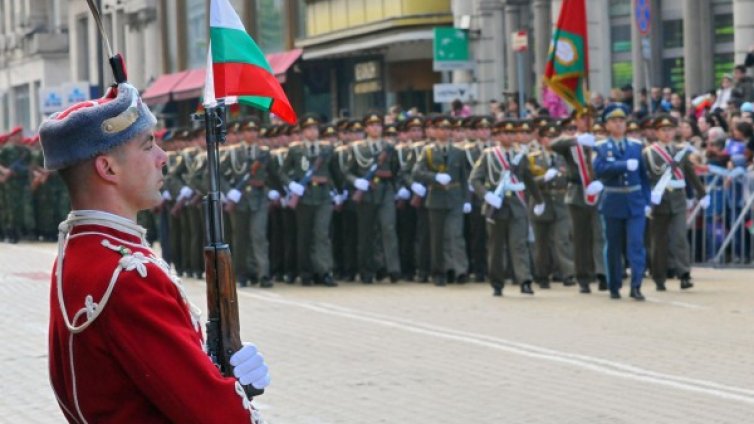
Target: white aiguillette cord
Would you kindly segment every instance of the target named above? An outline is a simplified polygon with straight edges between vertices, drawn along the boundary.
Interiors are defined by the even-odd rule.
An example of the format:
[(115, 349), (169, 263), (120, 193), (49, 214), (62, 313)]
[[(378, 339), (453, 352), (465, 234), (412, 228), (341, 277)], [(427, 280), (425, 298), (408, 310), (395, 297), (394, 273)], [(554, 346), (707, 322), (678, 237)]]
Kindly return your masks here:
[[(91, 210), (77, 210), (71, 212), (66, 220), (59, 225), (58, 244), (58, 254), (56, 268), (57, 295), (60, 309), (67, 327), (72, 333), (79, 333), (88, 327), (97, 317), (109, 298), (120, 273), (121, 267), (116, 268), (111, 279), (106, 292), (101, 301), (101, 308), (95, 303), (89, 294), (85, 300), (85, 306), (76, 313), (71, 322), (68, 315), (63, 298), (63, 265), (66, 247), (69, 239), (68, 235), (72, 228), (78, 225), (96, 225), (103, 226), (135, 236), (139, 238), (143, 246), (147, 246), (144, 240), (147, 231), (131, 220), (106, 212)], [(80, 326), (75, 324), (82, 313), (87, 313), (87, 321)]]

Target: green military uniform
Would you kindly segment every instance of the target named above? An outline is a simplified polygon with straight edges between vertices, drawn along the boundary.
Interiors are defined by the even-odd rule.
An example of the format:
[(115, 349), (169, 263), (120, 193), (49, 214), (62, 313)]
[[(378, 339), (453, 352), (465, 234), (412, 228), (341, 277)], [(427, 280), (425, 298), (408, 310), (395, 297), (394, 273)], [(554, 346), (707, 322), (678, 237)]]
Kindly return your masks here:
[[(487, 225), (488, 259), (490, 266), (490, 280), (496, 296), (501, 294), (505, 277), (505, 262), (510, 261), (510, 267), (516, 282), (520, 283), (522, 293), (531, 294), (531, 268), (529, 251), (527, 243), (529, 227), (527, 217), (527, 207), (520, 192), (524, 191), (533, 198), (536, 204), (542, 204), (542, 197), (529, 169), (529, 164), (525, 157), (525, 151), (517, 151), (512, 148), (492, 147), (487, 149), (476, 163), (470, 175), (470, 181), (476, 193), (481, 199), (485, 199), (488, 193), (494, 193), (506, 172), (501, 156), (508, 165), (509, 184), (502, 193), (502, 203), (501, 207), (488, 212), (493, 207), (486, 201), (482, 208), (483, 213), (489, 217)], [(518, 182), (512, 179), (514, 175)]]
[[(321, 279), (327, 285), (335, 285), (332, 279), (332, 251), (329, 233), (332, 211), (330, 191), (334, 188), (332, 163), (333, 147), (330, 143), (318, 141), (293, 142), (289, 147), (279, 178), (283, 185), (292, 191), (291, 186), (294, 182), (304, 186), (305, 191), (298, 202), (295, 212), (297, 235), (297, 265), (303, 284), (310, 285), (313, 279)], [(307, 172), (311, 176), (309, 180), (305, 179)]]
[[(408, 141), (395, 146), (400, 170), (398, 178), (399, 193), (403, 192), (403, 197), (398, 196), (396, 223), (400, 265), (403, 280), (413, 281), (416, 271), (416, 257), (417, 209), (409, 205), (411, 194), (408, 189), (413, 181), (411, 174), (414, 161), (412, 143)], [(413, 124), (409, 120), (402, 125), (401, 130), (407, 130), (406, 125), (422, 126), (421, 119), (416, 119)]]
[[(686, 214), (686, 182), (690, 183), (698, 199), (703, 199), (706, 194), (705, 187), (695, 172), (693, 164), (689, 159), (689, 152), (669, 143), (657, 142), (644, 149), (643, 154), (650, 183), (653, 187), (652, 200), (652, 218), (649, 223), (651, 228), (651, 273), (659, 291), (665, 290), (669, 259), (671, 258), (675, 273), (681, 278), (681, 289), (693, 287), (690, 281), (690, 255), (687, 237)], [(655, 129), (659, 130), (664, 127), (675, 127), (677, 123), (673, 117), (662, 117), (655, 120)], [(671, 178), (664, 190), (660, 190), (658, 183), (667, 171)]]
[[(275, 275), (275, 280), (293, 283), (297, 274), (297, 263), (295, 211), (283, 206), (284, 196), (280, 202), (274, 202), (270, 210), (269, 221), (270, 263), (270, 272)], [(288, 148), (282, 147), (270, 150), (270, 168), (271, 173), (278, 177), (282, 169)], [(275, 187), (282, 195), (285, 191), (280, 183), (280, 179), (274, 177)], [(268, 137), (273, 129), (267, 131)]]
[(348, 194), (354, 190), (349, 184), (346, 176), (353, 160), (352, 147), (348, 144), (344, 144), (335, 148), (335, 174), (340, 204), (337, 212), (339, 219), (333, 221), (334, 229), (334, 243), (340, 253), (340, 277), (347, 281), (354, 281), (359, 270), (358, 241), (358, 223), (357, 206)]
[[(352, 147), (352, 159), (346, 178), (352, 188), (355, 195), (358, 191), (355, 185), (357, 180), (366, 179), (369, 184), (369, 189), (361, 193), (363, 198), (357, 202), (358, 226), (358, 241), (359, 271), (362, 282), (370, 283), (378, 269), (375, 257), (375, 225), (379, 226), (382, 249), (388, 274), (393, 282), (399, 279), (400, 267), (395, 219), (396, 215), (395, 204), (395, 181), (401, 168), (395, 150), (386, 141), (368, 139), (355, 143)], [(372, 123), (381, 123), (381, 117), (374, 115), (365, 117), (365, 125)], [(351, 198), (355, 200), (353, 193)]]
[(7, 171), (3, 189), (5, 212), (5, 218), (3, 224), (7, 238), (10, 242), (15, 243), (23, 236), (33, 230), (33, 217), (31, 209), (30, 167), (32, 159), (31, 150), (26, 146), (9, 141), (0, 151), (0, 165)]
[(173, 265), (178, 275), (182, 275), (186, 270), (182, 248), (182, 237), (188, 238), (188, 234), (184, 234), (182, 230), (182, 220), (184, 216), (183, 212), (172, 211), (180, 194), (181, 189), (185, 184), (178, 173), (181, 168), (185, 170), (185, 166), (183, 163), (183, 155), (177, 151), (171, 151), (167, 153), (167, 171), (163, 187), (164, 208), (170, 212), (168, 217), (170, 261)]
[[(599, 281), (600, 290), (607, 290), (604, 257), (604, 236), (601, 222), (596, 205), (587, 204), (584, 194), (584, 187), (576, 160), (578, 156), (576, 150), (578, 144), (574, 136), (562, 136), (552, 141), (551, 148), (565, 159), (566, 169), (566, 177), (568, 181), (565, 198), (565, 202), (568, 207), (573, 229), (574, 255), (574, 262), (576, 278), (583, 292), (588, 292), (590, 282), (596, 277)], [(588, 147), (582, 147), (583, 157), (587, 173), (591, 181), (594, 181), (594, 175), (591, 163), (592, 159), (592, 150)]]
[[(535, 238), (534, 271), (534, 278), (541, 287), (546, 289), (549, 285), (549, 270), (552, 269), (551, 261), (556, 263), (559, 271), (565, 278), (566, 285), (570, 285), (574, 278), (573, 247), (571, 240), (571, 225), (565, 200), (565, 194), (567, 186), (565, 158), (556, 154), (547, 147), (543, 147), (540, 151), (529, 154), (530, 169), (541, 192), (546, 205), (544, 213), (539, 216), (531, 214)], [(543, 136), (552, 137), (558, 134), (556, 127), (547, 127), (544, 131), (550, 131)], [(530, 208), (534, 208), (534, 201), (530, 198)]]
[[(484, 217), (481, 211), (484, 202), (480, 200), (477, 196), (472, 196), (471, 201), (472, 210), (467, 216), (467, 242), (470, 273), (474, 273), (477, 282), (481, 282), (485, 281), (488, 267), (487, 263), (486, 244), (486, 225)], [(474, 166), (481, 156), (485, 148), (489, 147), (489, 140), (477, 138), (466, 143), (464, 147), (464, 151), (467, 161), (468, 171), (469, 175)], [(488, 128), (494, 123), (491, 118), (487, 117), (479, 117), (470, 123), (475, 129)], [(469, 184), (469, 190), (473, 192), (473, 187)]]
[[(452, 265), (448, 260), (455, 233), (452, 229), (462, 229), (463, 221), (463, 206), (467, 199), (468, 176), (465, 153), (448, 142), (436, 142), (425, 146), (413, 169), (413, 175), (414, 179), (428, 188), (425, 201), (425, 206), (428, 211), (431, 259), (430, 264), (436, 285), (444, 285)], [(447, 128), (451, 125), (447, 118), (441, 117), (435, 120), (434, 124), (439, 128)], [(438, 180), (438, 174), (450, 176), (450, 181), (444, 184)], [(455, 254), (461, 254), (465, 257), (465, 247), (451, 252)]]

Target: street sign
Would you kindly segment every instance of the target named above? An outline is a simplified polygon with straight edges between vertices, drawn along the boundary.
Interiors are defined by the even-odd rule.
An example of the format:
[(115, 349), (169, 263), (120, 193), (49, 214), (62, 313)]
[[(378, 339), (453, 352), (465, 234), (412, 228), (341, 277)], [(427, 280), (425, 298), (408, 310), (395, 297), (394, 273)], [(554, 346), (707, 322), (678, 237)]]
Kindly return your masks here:
[(472, 101), (477, 98), (476, 88), (476, 84), (460, 83), (453, 84), (434, 84), (433, 89), (433, 99), (435, 103), (450, 103), (456, 100), (460, 100), (464, 102)]
[(528, 47), (528, 38), (526, 30), (521, 30), (516, 32), (512, 33), (512, 37), (511, 42), (512, 48), (515, 52), (519, 52), (519, 53), (527, 51)]
[(452, 27), (434, 27), (433, 57), (433, 71), (446, 71), (464, 69), (472, 69), (473, 63), (469, 60), (468, 37), (468, 32)]
[(638, 30), (641, 35), (645, 37), (649, 35), (651, 27), (651, 11), (650, 0), (634, 0), (634, 9), (636, 20)]
[(39, 93), (39, 108), (41, 113), (48, 114), (61, 111), (79, 102), (92, 99), (92, 88), (88, 82), (82, 81), (65, 83), (58, 86), (40, 88)]
[(642, 55), (645, 60), (651, 60), (651, 43), (649, 38), (647, 37), (642, 37), (641, 41), (642, 49)]

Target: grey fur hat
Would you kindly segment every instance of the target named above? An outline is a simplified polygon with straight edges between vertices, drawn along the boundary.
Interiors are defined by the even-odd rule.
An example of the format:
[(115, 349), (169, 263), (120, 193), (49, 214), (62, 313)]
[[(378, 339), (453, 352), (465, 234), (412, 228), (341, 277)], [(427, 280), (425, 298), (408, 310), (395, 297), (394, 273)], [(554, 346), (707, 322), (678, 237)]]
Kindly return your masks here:
[(153, 128), (156, 123), (156, 119), (147, 106), (142, 101), (137, 90), (128, 83), (120, 83), (117, 88), (111, 88), (105, 97), (76, 104), (61, 112), (55, 113), (42, 123), (39, 132), (44, 158), (44, 165), (47, 170), (53, 171), (65, 168), (105, 152)]

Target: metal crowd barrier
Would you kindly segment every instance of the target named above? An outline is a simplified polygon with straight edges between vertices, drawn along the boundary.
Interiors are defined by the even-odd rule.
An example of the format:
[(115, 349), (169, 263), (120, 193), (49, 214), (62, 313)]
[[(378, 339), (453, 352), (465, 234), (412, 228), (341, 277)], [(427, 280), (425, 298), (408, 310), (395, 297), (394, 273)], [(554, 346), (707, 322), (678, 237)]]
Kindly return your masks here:
[(691, 261), (695, 266), (726, 267), (754, 267), (754, 256), (752, 252), (752, 239), (754, 232), (754, 172), (741, 167), (727, 169), (711, 165), (708, 173), (700, 176), (711, 197), (710, 205), (705, 211), (698, 202), (687, 212), (687, 236), (689, 237)]

